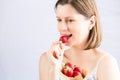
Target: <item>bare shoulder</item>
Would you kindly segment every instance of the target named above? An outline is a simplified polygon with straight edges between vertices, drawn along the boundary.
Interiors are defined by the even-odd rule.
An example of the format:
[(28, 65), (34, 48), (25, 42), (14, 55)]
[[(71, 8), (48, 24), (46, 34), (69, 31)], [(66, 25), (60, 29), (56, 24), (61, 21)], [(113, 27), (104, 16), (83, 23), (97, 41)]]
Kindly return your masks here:
[(48, 69), (49, 67), (49, 63), (48, 59), (47, 54), (45, 51), (43, 54), (41, 54), (39, 61), (39, 67), (41, 71), (45, 70), (44, 71)]
[(39, 61), (40, 64), (42, 64), (46, 63), (47, 57), (46, 52), (42, 53), (44, 54), (41, 54)]
[(105, 55), (99, 63), (98, 68), (98, 76), (99, 80), (120, 80), (120, 73), (118, 64), (116, 58), (115, 60), (115, 56), (114, 58), (111, 54), (105, 53), (102, 54), (108, 54), (106, 55)]
[(48, 77), (45, 76), (49, 73), (48, 72), (49, 67), (48, 64), (46, 52), (42, 54), (41, 55), (39, 61), (39, 76), (40, 80), (48, 80)]
[(46, 58), (46, 52), (42, 53), (40, 56), (40, 60), (44, 60), (42, 59)]
[(102, 60), (100, 62), (100, 66), (110, 66), (108, 67), (114, 66), (118, 66), (118, 64), (116, 58), (114, 57), (110, 54), (106, 53), (105, 55), (104, 53)]
[(102, 62), (106, 63), (110, 64), (108, 63), (115, 62), (116, 64), (117, 60), (114, 58), (116, 57), (114, 57), (110, 54), (105, 54), (107, 55), (103, 58)]

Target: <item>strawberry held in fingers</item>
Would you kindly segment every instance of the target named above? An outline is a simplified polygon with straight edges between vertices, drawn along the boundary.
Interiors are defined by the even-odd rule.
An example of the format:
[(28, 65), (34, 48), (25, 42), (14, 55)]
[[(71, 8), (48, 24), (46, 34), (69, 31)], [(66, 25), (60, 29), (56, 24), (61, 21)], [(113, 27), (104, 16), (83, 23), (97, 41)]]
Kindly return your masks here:
[(61, 40), (64, 44), (65, 43), (68, 41), (69, 37), (70, 36), (61, 36), (60, 38), (60, 42)]
[(68, 35), (64, 35), (60, 37), (60, 41), (63, 41), (61, 42), (66, 43), (68, 40), (72, 35), (72, 34)]

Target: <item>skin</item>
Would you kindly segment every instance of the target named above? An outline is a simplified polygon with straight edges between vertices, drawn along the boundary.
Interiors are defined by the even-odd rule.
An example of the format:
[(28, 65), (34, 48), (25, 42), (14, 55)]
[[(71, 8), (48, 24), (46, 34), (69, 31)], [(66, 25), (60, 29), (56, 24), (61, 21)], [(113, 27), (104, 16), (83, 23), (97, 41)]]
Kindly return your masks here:
[[(56, 75), (60, 69), (62, 67), (60, 66), (62, 62), (70, 62), (87, 70), (88, 72), (88, 74), (94, 69), (98, 61), (102, 56), (106, 54), (106, 53), (98, 49), (97, 48), (88, 50), (84, 50), (84, 48), (86, 44), (89, 33), (89, 32), (91, 29), (95, 24), (95, 16), (93, 16), (89, 19), (87, 19), (82, 15), (77, 12), (71, 5), (68, 4), (64, 5), (58, 5), (56, 12), (56, 15), (58, 23), (58, 30), (61, 36), (63, 35), (67, 35), (72, 34), (72, 36), (68, 41), (68, 42), (64, 44), (60, 41), (57, 41), (53, 43), (48, 51), (41, 55), (40, 60), (40, 80), (57, 80), (57, 76)], [(97, 76), (98, 80), (120, 80), (120, 75), (118, 65), (116, 59), (110, 55), (108, 55), (103, 58), (102, 59), (99, 63), (97, 72)], [(64, 46), (69, 46), (70, 48), (66, 50), (64, 50)]]

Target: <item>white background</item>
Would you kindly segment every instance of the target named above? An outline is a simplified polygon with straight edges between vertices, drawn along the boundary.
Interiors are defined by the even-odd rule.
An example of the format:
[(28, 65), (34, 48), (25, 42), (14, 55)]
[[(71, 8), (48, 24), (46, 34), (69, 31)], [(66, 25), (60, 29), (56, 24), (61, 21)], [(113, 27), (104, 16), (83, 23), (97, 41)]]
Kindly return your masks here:
[[(54, 7), (56, 0), (7, 0), (0, 0), (0, 80), (38, 80), (39, 74), (39, 67), (38, 69), (39, 63), (39, 58), (41, 54), (45, 51), (49, 49), (51, 43), (54, 41), (58, 40), (59, 36), (58, 32), (57, 31), (55, 14)], [(120, 1), (118, 0), (96, 0), (97, 2), (100, 14), (103, 31), (103, 41), (101, 47), (103, 50), (113, 55), (118, 61), (120, 64), (120, 41), (120, 8)]]

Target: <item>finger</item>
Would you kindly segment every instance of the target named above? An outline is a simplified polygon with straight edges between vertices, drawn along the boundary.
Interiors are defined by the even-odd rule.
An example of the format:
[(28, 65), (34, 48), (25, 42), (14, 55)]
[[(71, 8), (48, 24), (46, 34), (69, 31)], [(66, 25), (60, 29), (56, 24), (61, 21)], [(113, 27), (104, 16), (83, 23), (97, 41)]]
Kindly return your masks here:
[(56, 63), (57, 62), (56, 57), (55, 59), (51, 52), (48, 51), (47, 54), (47, 56), (50, 62), (52, 63)]
[(64, 50), (60, 48), (58, 48), (59, 52), (59, 55), (62, 56), (63, 56)]
[(55, 50), (55, 54), (57, 58), (58, 59), (61, 55), (61, 50), (59, 46), (60, 45), (56, 45)]
[(63, 57), (64, 50), (62, 49), (63, 47), (63, 45), (61, 41), (55, 41), (57, 42), (53, 42), (50, 49), (50, 54), (51, 52), (50, 56), (52, 56), (56, 59), (59, 59), (62, 55)]
[(54, 45), (54, 43), (50, 51), (51, 55), (52, 56), (57, 59), (58, 59), (60, 54), (60, 50), (59, 45)]
[(60, 43), (59, 44), (61, 49), (64, 49), (65, 44), (63, 44), (60, 40)]
[(51, 54), (55, 49), (56, 45), (58, 45), (58, 42), (53, 42), (50, 48)]
[(55, 41), (57, 42), (53, 42), (53, 45), (56, 45), (60, 43), (60, 41)]
[(51, 47), (53, 46), (60, 45), (58, 46), (62, 49), (64, 49), (64, 45), (65, 46), (62, 42), (63, 41), (56, 41), (55, 43), (54, 41)]
[(64, 51), (64, 46), (65, 46), (61, 41), (59, 45), (60, 45), (60, 52), (63, 57)]
[(56, 48), (57, 58), (59, 59), (63, 57), (64, 50), (59, 47)]
[(62, 49), (63, 48), (62, 43), (62, 41), (59, 41), (60, 48)]

